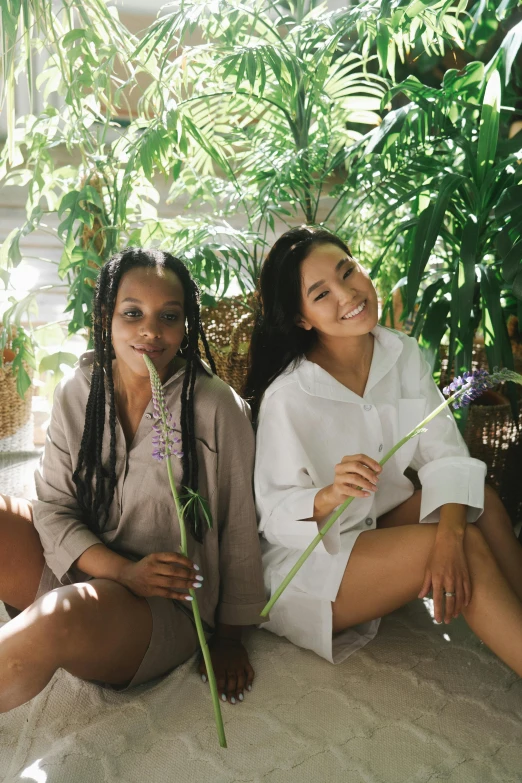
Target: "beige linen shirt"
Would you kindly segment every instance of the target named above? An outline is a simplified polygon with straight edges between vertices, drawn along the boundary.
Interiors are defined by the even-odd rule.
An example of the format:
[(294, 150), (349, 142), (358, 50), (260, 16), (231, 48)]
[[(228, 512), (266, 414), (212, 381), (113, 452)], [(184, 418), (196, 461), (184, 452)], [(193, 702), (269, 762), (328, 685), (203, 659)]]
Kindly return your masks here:
[[(108, 519), (98, 535), (92, 532), (82, 520), (75, 496), (75, 486), (72, 481), (83, 431), (93, 358), (93, 351), (83, 354), (74, 376), (57, 387), (42, 463), (35, 477), (38, 500), (33, 505), (34, 523), (42, 542), (46, 563), (38, 595), (54, 587), (89, 579), (73, 563), (90, 547), (101, 542), (114, 551), (132, 560), (157, 552), (179, 552), (180, 530), (168, 480), (166, 464), (152, 459), (154, 418), (152, 401), (148, 404), (129, 449), (118, 419), (116, 423), (116, 462), (117, 484)], [(205, 582), (197, 594), (202, 618), (212, 627), (218, 622), (234, 625), (258, 624), (264, 620), (258, 615), (265, 603), (261, 559), (252, 486), (254, 451), (254, 438), (248, 405), (228, 386), (202, 364), (195, 386), (195, 426), (199, 467), (199, 490), (209, 501), (214, 527), (205, 532), (202, 545), (188, 536), (188, 556), (200, 566)], [(164, 384), (167, 405), (179, 430), (183, 368)], [(107, 401), (102, 460), (108, 466), (109, 444), (109, 406)], [(179, 489), (182, 472), (181, 459), (172, 456), (173, 472)]]

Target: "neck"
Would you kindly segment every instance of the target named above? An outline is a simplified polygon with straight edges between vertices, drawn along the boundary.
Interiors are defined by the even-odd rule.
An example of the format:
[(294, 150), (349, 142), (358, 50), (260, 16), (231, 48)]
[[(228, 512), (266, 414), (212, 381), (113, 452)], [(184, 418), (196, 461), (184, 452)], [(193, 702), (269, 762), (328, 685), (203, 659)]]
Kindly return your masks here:
[[(143, 407), (143, 404), (147, 404), (152, 395), (150, 377), (148, 375), (138, 375), (131, 370), (125, 363), (119, 363), (116, 358), (113, 362), (113, 374), (116, 398), (121, 403), (132, 401), (133, 406)], [(178, 360), (175, 358), (171, 364), (159, 373), (162, 384), (178, 369)]]
[(367, 371), (372, 358), (374, 337), (370, 331), (369, 333), (352, 337), (331, 337), (327, 335), (319, 335), (315, 344), (307, 356), (308, 359), (331, 371), (337, 369), (342, 370), (347, 367), (360, 368), (362, 372)]

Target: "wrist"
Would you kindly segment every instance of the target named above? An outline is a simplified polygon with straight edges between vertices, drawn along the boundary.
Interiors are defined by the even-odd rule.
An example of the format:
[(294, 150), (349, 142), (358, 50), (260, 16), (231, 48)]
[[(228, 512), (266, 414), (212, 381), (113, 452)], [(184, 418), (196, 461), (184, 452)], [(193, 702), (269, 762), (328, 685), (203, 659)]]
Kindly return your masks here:
[(123, 586), (128, 587), (127, 573), (128, 569), (134, 562), (120, 556), (120, 560), (114, 561), (114, 572), (111, 578)]
[(329, 485), (319, 490), (314, 499), (314, 519), (318, 521), (329, 515), (333, 511), (337, 504), (332, 496), (333, 494), (333, 485)]
[(88, 548), (74, 563), (75, 566), (85, 573), (95, 578), (107, 578), (125, 585), (126, 574), (126, 570), (133, 562), (111, 550), (105, 545), (101, 543)]
[(441, 507), (440, 518), (438, 529), (438, 534), (446, 536), (450, 535), (459, 538), (463, 538), (467, 525), (467, 510), (466, 506), (459, 504), (447, 504)]

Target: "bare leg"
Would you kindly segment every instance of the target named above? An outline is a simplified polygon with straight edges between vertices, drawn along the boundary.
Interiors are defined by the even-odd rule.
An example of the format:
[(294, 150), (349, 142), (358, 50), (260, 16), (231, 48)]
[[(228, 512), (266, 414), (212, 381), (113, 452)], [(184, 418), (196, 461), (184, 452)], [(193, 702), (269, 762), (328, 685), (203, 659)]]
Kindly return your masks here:
[[(363, 532), (357, 540), (347, 566), (336, 601), (332, 604), (334, 632), (385, 615), (417, 597), (423, 581), (426, 564), (433, 546), (436, 530), (435, 525), (407, 525), (392, 528)], [(471, 524), (466, 531), (464, 542), (472, 586), (472, 599), (463, 614), (472, 630), (502, 659), (522, 677), (522, 605), (502, 574), (481, 532)]]
[(422, 491), (417, 489), (412, 496), (398, 506), (378, 518), (377, 525), (378, 529), (397, 527), (416, 524), (420, 522), (420, 514)]
[(116, 582), (100, 579), (55, 589), (43, 596), (0, 630), (0, 712), (6, 712), (32, 699), (46, 686), (58, 668), (63, 668), (79, 678), (106, 682), (116, 685), (125, 685), (132, 679), (142, 660), (149, 644), (152, 631), (152, 617), (146, 600), (135, 596)]
[[(500, 568), (516, 595), (522, 602), (522, 546), (515, 536), (511, 522), (506, 510), (494, 489), (486, 484), (485, 489), (484, 511), (475, 524), (482, 533), (495, 557)], [(383, 515), (377, 520), (379, 529), (415, 524), (419, 522), (422, 491), (416, 491), (410, 498), (399, 506)]]
[(522, 547), (515, 535), (510, 518), (502, 502), (493, 488), (485, 485), (485, 506), (484, 511), (475, 524), (479, 528), (495, 557), (502, 572), (518, 597), (522, 602)]
[(0, 496), (0, 600), (4, 601), (17, 609), (22, 610), (32, 603), (36, 595), (44, 564), (44, 557), (39, 536), (32, 524), (31, 509), (29, 502), (19, 499)]

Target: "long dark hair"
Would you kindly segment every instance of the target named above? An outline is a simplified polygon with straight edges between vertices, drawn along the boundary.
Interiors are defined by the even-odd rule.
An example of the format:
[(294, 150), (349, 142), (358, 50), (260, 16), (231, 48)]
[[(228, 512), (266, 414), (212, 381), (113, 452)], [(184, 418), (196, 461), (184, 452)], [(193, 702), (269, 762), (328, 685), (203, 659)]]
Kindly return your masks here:
[(259, 283), (260, 303), (258, 307), (249, 351), (249, 369), (243, 392), (244, 397), (248, 399), (256, 417), (264, 391), (292, 362), (304, 356), (311, 348), (316, 338), (315, 330), (305, 330), (297, 325), (296, 318), (301, 310), (301, 265), (314, 247), (327, 244), (334, 244), (351, 256), (351, 251), (340, 238), (326, 230), (303, 226), (289, 230), (276, 241), (262, 265)]
[[(184, 308), (187, 327), (187, 348), (178, 352), (186, 361), (181, 398), (181, 421), (183, 464), (182, 485), (196, 491), (198, 487), (198, 462), (196, 448), (194, 417), (194, 388), (198, 370), (199, 338), (203, 343), (206, 358), (215, 373), (215, 367), (200, 320), (200, 291), (182, 261), (169, 254), (161, 251), (130, 248), (114, 255), (102, 268), (97, 280), (93, 303), (94, 362), (89, 395), (86, 408), (84, 429), (73, 479), (77, 489), (77, 500), (86, 524), (96, 533), (108, 516), (117, 480), (116, 471), (116, 412), (112, 363), (113, 356), (112, 337), (112, 321), (118, 288), (123, 275), (131, 269), (138, 267), (169, 269), (177, 275), (184, 289)], [(102, 449), (105, 420), (106, 388), (109, 398), (110, 449), (108, 471), (102, 463)], [(202, 527), (195, 504), (190, 504), (194, 511), (189, 518), (192, 536), (198, 541), (202, 541)]]

